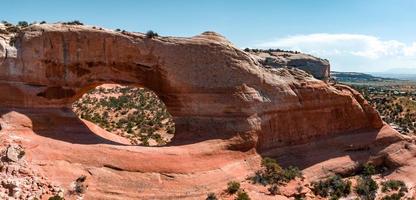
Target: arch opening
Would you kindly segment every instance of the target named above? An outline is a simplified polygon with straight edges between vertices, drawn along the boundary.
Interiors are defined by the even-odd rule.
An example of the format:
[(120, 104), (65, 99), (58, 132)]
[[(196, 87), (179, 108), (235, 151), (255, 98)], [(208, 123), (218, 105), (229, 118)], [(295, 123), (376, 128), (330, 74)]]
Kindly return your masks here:
[(175, 133), (175, 125), (172, 116), (168, 111), (163, 101), (152, 91), (145, 88), (125, 85), (113, 84), (102, 84), (86, 92), (72, 104), (72, 110), (81, 120), (91, 122), (99, 126), (102, 130), (91, 130), (95, 132), (104, 130), (110, 133), (127, 139), (128, 143), (132, 145), (151, 146), (162, 146), (171, 142)]

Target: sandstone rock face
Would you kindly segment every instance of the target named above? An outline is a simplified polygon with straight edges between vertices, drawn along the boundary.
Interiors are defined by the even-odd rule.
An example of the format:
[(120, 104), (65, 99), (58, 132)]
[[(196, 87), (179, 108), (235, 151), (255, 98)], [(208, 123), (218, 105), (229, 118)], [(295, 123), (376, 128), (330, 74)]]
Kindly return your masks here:
[[(89, 89), (104, 83), (115, 83), (145, 87), (154, 91), (164, 101), (175, 120), (177, 132), (176, 138), (178, 142), (200, 138), (231, 138), (239, 134), (248, 146), (264, 149), (304, 142), (316, 137), (369, 128), (380, 128), (382, 123), (377, 114), (369, 108), (349, 90), (340, 90), (310, 76), (302, 71), (294, 69), (268, 69), (253, 56), (236, 48), (220, 35), (210, 32), (191, 38), (182, 38), (160, 37), (152, 39), (140, 34), (126, 34), (77, 26), (51, 25), (33, 25), (17, 35), (15, 46), (11, 46), (3, 39), (0, 49), (7, 49), (1, 58), (0, 87), (3, 92), (11, 95), (1, 95), (0, 106), (25, 107), (67, 107)], [(324, 72), (320, 76), (325, 78), (329, 69), (327, 62), (308, 56), (295, 54), (288, 57), (274, 53), (273, 58), (284, 60), (287, 66), (312, 66), (323, 65), (318, 69)], [(275, 64), (266, 62), (266, 66)]]
[[(85, 194), (86, 199), (203, 199), (209, 191), (218, 192), (223, 190), (229, 180), (243, 180), (260, 167), (260, 155), (276, 157), (284, 164), (298, 164), (308, 175), (321, 176), (324, 162), (326, 169), (343, 170), (352, 163), (365, 162), (374, 157), (385, 158), (391, 151), (382, 151), (388, 146), (402, 140), (388, 125), (384, 125), (377, 112), (355, 91), (348, 87), (339, 85), (334, 86), (315, 78), (301, 69), (312, 72), (315, 77), (326, 80), (329, 73), (329, 62), (302, 55), (271, 55), (275, 60), (282, 60), (282, 66), (295, 66), (294, 68), (272, 67), (281, 61), (263, 62), (262, 56), (241, 51), (219, 34), (208, 32), (189, 38), (159, 37), (149, 38), (139, 33), (123, 33), (83, 26), (41, 24), (26, 28), (14, 38), (14, 45), (10, 45), (11, 35), (0, 36), (0, 116), (1, 134), (27, 148), (25, 157), (31, 160), (37, 168), (60, 185), (68, 186), (81, 176), (87, 176), (86, 183), (89, 187)], [(124, 145), (104, 130), (79, 120), (70, 109), (70, 104), (87, 91), (103, 83), (113, 83), (143, 87), (153, 90), (166, 105), (176, 124), (175, 136), (169, 146), (154, 148)], [(267, 199), (265, 193), (255, 193), (257, 199)], [(362, 146), (369, 151), (354, 152)]]
[(301, 69), (311, 74), (316, 78), (324, 81), (328, 81), (330, 77), (330, 65), (328, 60), (315, 57), (311, 55), (305, 54), (299, 52), (287, 51), (276, 51), (270, 50), (272, 51), (248, 51), (251, 53), (259, 57), (257, 60), (265, 66), (270, 68), (274, 68), (291, 67)]

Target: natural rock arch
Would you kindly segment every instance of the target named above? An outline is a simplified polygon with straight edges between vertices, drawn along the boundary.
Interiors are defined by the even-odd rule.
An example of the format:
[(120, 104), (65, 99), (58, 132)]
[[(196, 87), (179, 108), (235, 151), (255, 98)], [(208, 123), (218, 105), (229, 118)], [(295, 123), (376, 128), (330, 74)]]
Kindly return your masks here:
[[(237, 49), (220, 35), (210, 32), (191, 38), (176, 38), (166, 37), (148, 38), (142, 34), (118, 33), (76, 26), (48, 25), (34, 25), (18, 35), (14, 46), (3, 45), (6, 54), (1, 64), (3, 69), (0, 73), (3, 88), (14, 90), (21, 95), (2, 97), (2, 104), (22, 107), (56, 107), (67, 106), (89, 89), (103, 83), (116, 83), (149, 88), (161, 98), (174, 118), (177, 129), (176, 140), (180, 143), (189, 140), (203, 140), (211, 138), (236, 138), (245, 149), (257, 146), (261, 148), (270, 148), (308, 140), (319, 136), (368, 128), (380, 128), (382, 123), (376, 112), (367, 105), (349, 90), (339, 90), (298, 70), (264, 68), (257, 57)], [(320, 123), (312, 122), (315, 118), (321, 119)], [(302, 119), (302, 123), (298, 124), (298, 119)], [(355, 116), (353, 121), (349, 116)]]

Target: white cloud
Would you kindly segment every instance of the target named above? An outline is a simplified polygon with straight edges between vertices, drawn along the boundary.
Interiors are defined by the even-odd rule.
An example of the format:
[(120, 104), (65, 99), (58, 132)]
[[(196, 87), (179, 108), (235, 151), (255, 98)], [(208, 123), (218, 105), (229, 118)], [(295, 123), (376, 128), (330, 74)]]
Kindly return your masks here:
[(277, 48), (295, 50), (308, 53), (329, 59), (332, 63), (336, 63), (336, 68), (345, 68), (347, 67), (356, 68), (360, 71), (366, 71), (361, 68), (366, 66), (368, 70), (381, 71), (389, 68), (400, 67), (416, 67), (416, 42), (408, 44), (395, 40), (382, 40), (376, 36), (357, 34), (338, 34), (319, 33), (315, 34), (290, 36), (254, 45), (258, 48)]

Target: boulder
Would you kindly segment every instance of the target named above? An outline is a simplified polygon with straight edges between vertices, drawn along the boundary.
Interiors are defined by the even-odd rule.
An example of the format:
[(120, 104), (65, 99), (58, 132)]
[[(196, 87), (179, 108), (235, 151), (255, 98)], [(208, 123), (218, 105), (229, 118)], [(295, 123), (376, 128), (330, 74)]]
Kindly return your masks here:
[(23, 157), (25, 153), (22, 147), (21, 147), (17, 145), (9, 145), (9, 147), (7, 149), (6, 156), (10, 161), (17, 162)]

